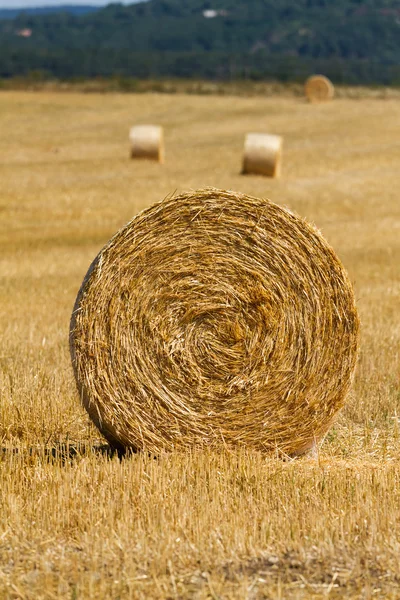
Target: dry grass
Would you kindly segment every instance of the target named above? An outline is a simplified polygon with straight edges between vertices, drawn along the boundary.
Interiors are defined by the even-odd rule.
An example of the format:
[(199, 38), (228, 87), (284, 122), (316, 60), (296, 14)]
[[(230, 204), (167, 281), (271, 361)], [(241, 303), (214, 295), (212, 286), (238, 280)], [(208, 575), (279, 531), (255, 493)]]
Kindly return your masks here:
[[(0, 90), (9, 91), (40, 91), (50, 93), (58, 92), (69, 93), (92, 93), (96, 94), (109, 93), (146, 93), (210, 95), (252, 97), (256, 96), (269, 97), (292, 97), (304, 98), (304, 83), (269, 81), (235, 80), (231, 81), (223, 81), (172, 79), (141, 80), (120, 78), (101, 79), (97, 78), (77, 82), (53, 80), (36, 81), (29, 78), (22, 78), (16, 77), (9, 79), (0, 79)], [(367, 98), (384, 99), (395, 99), (400, 97), (400, 87), (386, 87), (381, 85), (369, 86), (352, 86), (335, 83), (335, 97), (344, 99), (349, 98), (363, 100)]]
[[(0, 309), (0, 435), (4, 449), (0, 459), (0, 598), (26, 599), (149, 598), (223, 598), (399, 598), (400, 503), (399, 282), (400, 245), (399, 144), (400, 105), (397, 100), (339, 100), (315, 107), (295, 98), (213, 98), (178, 96), (118, 96), (35, 94), (9, 92), (0, 94)], [(326, 439), (318, 457), (284, 463), (256, 452), (210, 453), (163, 455), (156, 461), (142, 455), (119, 460), (92, 448), (100, 443), (77, 399), (68, 354), (68, 322), (77, 290), (91, 260), (112, 234), (136, 213), (172, 191), (207, 186), (238, 190), (285, 205), (315, 222), (338, 253), (355, 284), (362, 325), (361, 355), (352, 398)], [(285, 170), (280, 180), (239, 176), (243, 136), (261, 125), (285, 137)], [(163, 165), (130, 162), (125, 134), (134, 114), (164, 126), (168, 137), (168, 164)]]

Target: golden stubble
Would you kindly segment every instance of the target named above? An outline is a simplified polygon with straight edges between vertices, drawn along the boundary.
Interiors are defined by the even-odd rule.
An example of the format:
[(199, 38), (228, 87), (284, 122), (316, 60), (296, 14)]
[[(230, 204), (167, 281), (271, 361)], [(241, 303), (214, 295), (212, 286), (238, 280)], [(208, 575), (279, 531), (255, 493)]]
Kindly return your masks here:
[[(336, 598), (398, 598), (399, 508), (399, 319), (400, 205), (398, 201), (400, 148), (396, 134), (400, 120), (399, 102), (372, 98), (342, 99), (318, 106), (293, 98), (249, 98), (152, 95), (99, 95), (7, 92), (0, 94), (0, 433), (2, 444), (0, 463), (0, 598)], [(231, 189), (284, 205), (316, 224), (341, 259), (354, 285), (362, 325), (359, 363), (351, 397), (317, 455), (288, 463), (256, 451), (177, 453), (154, 458), (137, 455), (110, 459), (80, 403), (75, 388), (68, 350), (68, 326), (74, 300), (89, 264), (111, 236), (138, 212), (172, 193), (208, 186)], [(251, 130), (284, 136), (281, 179), (277, 180), (240, 175), (244, 135)], [(159, 123), (165, 130), (166, 164), (130, 161), (128, 131), (133, 124)]]

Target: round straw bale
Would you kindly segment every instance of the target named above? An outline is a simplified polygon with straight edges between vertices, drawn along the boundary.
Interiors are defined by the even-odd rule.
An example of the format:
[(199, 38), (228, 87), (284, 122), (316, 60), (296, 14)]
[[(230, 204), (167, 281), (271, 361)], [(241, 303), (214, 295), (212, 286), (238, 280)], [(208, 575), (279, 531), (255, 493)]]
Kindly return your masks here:
[(334, 97), (334, 87), (331, 81), (326, 77), (322, 75), (313, 75), (306, 80), (305, 85), (305, 94), (307, 98), (310, 102), (315, 103), (322, 102), (330, 100)]
[(280, 136), (255, 133), (250, 133), (246, 135), (245, 142), (243, 163), (242, 174), (258, 174), (270, 177), (279, 177), (281, 168), (281, 157), (282, 139)]
[(212, 188), (170, 197), (139, 214), (109, 241), (93, 262), (79, 291), (71, 320), (70, 339), (72, 361), (81, 398), (93, 421), (112, 445), (157, 451), (197, 446), (240, 445), (265, 450), (300, 454), (325, 434), (347, 394), (356, 359), (358, 340), (358, 321), (353, 292), (342, 264), (319, 232), (304, 220), (270, 201)]
[(147, 159), (156, 161), (162, 163), (164, 162), (164, 144), (163, 127), (152, 125), (139, 125), (131, 128), (129, 138), (130, 136), (131, 148), (131, 158), (138, 159)]

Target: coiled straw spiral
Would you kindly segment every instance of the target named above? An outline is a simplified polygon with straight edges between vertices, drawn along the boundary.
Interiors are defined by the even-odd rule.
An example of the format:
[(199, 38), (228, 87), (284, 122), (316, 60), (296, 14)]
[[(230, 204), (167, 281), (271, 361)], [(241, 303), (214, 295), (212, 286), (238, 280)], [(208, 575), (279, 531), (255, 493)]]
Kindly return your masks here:
[(303, 452), (325, 434), (348, 391), (357, 356), (358, 320), (352, 288), (340, 261), (318, 231), (296, 215), (271, 202), (228, 191), (205, 189), (168, 198), (139, 214), (112, 238), (93, 262), (79, 292), (72, 317), (70, 339), (73, 364), (81, 398), (92, 419), (111, 444), (154, 452), (201, 446), (239, 445), (290, 454)]

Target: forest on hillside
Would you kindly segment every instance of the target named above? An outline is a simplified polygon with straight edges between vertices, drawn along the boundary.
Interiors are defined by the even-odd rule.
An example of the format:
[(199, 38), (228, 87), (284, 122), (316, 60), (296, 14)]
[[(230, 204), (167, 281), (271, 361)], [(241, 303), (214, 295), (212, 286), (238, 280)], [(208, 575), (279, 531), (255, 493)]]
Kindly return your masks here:
[(178, 77), (228, 80), (237, 79), (274, 79), (282, 81), (300, 81), (311, 72), (323, 72), (338, 83), (372, 83), (400, 85), (400, 0), (273, 0), (151, 0), (131, 5), (112, 4), (96, 11), (76, 14), (62, 10), (45, 14), (20, 14), (12, 19), (0, 19), (0, 78), (20, 76), (70, 78), (95, 76), (138, 78)]

